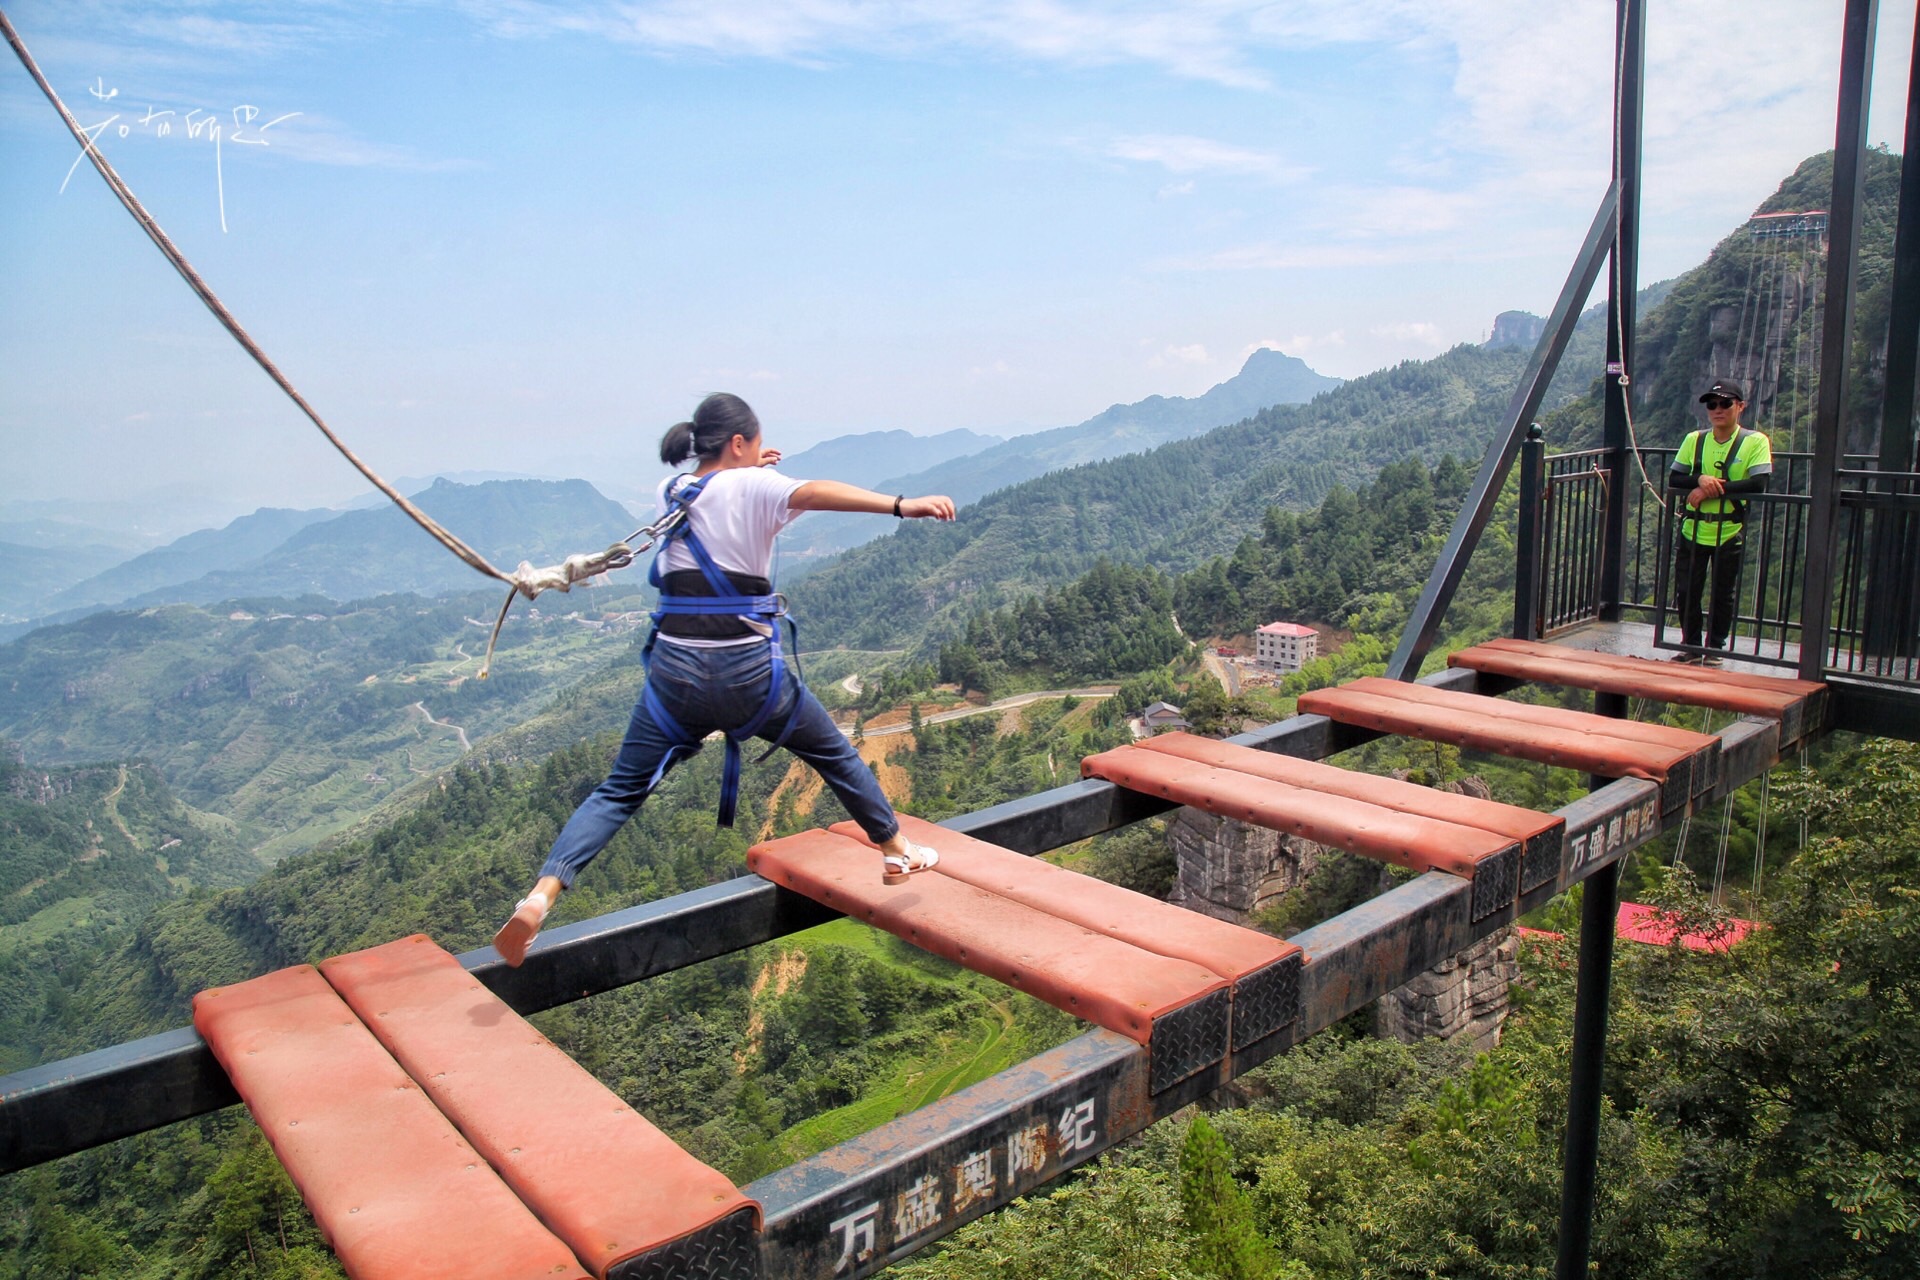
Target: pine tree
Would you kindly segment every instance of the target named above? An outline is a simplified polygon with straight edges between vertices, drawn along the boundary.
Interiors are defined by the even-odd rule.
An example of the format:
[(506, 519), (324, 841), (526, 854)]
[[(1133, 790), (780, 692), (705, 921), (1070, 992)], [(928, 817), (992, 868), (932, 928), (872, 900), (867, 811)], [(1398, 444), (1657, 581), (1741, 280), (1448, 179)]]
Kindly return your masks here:
[(1195, 1269), (1225, 1280), (1269, 1280), (1278, 1271), (1278, 1259), (1270, 1242), (1256, 1229), (1249, 1200), (1233, 1176), (1227, 1146), (1203, 1115), (1198, 1115), (1190, 1127), (1180, 1155), (1180, 1194), (1188, 1223), (1196, 1238)]

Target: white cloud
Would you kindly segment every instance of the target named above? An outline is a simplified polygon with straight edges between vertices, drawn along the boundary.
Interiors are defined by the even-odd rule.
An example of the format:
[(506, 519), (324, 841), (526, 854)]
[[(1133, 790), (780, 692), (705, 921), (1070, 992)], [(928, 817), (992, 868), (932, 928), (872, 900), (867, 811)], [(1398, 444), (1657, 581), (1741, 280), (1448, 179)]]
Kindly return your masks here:
[(1248, 22), (1259, 6), (1234, 0), (1193, 5), (1141, 2), (1110, 4), (1073, 3), (1069, 0), (802, 0), (660, 0), (582, 5), (513, 0), (472, 0), (463, 7), (502, 36), (585, 33), (667, 54), (688, 52), (723, 57), (754, 57), (815, 64), (854, 54), (912, 57), (960, 50), (1040, 63), (1085, 66), (1147, 64), (1176, 76), (1247, 88), (1266, 87), (1268, 78), (1251, 66), (1245, 51)]
[(1190, 135), (1146, 134), (1119, 138), (1109, 145), (1107, 153), (1110, 157), (1161, 166), (1174, 174), (1212, 173), (1283, 180), (1304, 177), (1310, 170), (1285, 164), (1272, 153)]
[(1370, 327), (1369, 332), (1372, 336), (1386, 338), (1398, 343), (1424, 346), (1437, 351), (1446, 349), (1450, 345), (1439, 326), (1429, 322), (1396, 322)]
[(1320, 334), (1296, 334), (1284, 340), (1264, 339), (1247, 345), (1240, 354), (1243, 360), (1259, 349), (1267, 348), (1298, 357), (1310, 351), (1343, 347), (1347, 344), (1344, 330), (1336, 329)]
[(1191, 179), (1162, 185), (1156, 193), (1157, 198), (1164, 200), (1192, 194), (1195, 189), (1195, 184)]
[(291, 160), (342, 167), (380, 168), (420, 172), (443, 172), (464, 170), (479, 167), (473, 160), (427, 156), (410, 147), (358, 137), (344, 125), (325, 116), (302, 113), (273, 129), (266, 137), (267, 146), (259, 149)]
[(1388, 265), (1409, 260), (1408, 253), (1378, 247), (1344, 245), (1281, 244), (1268, 242), (1236, 247), (1213, 252), (1167, 259), (1157, 264), (1163, 270), (1266, 270), (1308, 268), (1350, 268)]
[(1146, 367), (1156, 369), (1186, 365), (1204, 365), (1212, 362), (1204, 345), (1198, 343), (1183, 346), (1167, 345), (1149, 359)]

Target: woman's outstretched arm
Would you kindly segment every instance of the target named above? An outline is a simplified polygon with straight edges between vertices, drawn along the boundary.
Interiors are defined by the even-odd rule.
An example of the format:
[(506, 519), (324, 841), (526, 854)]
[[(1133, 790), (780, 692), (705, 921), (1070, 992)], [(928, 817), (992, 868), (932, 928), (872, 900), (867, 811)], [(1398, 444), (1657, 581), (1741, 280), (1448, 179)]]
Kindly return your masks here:
[(955, 505), (949, 496), (936, 495), (907, 498), (883, 494), (841, 482), (829, 480), (811, 480), (803, 483), (789, 498), (789, 506), (796, 510), (834, 511), (893, 515), (898, 501), (900, 515), (905, 518), (929, 518), (949, 521), (955, 519)]

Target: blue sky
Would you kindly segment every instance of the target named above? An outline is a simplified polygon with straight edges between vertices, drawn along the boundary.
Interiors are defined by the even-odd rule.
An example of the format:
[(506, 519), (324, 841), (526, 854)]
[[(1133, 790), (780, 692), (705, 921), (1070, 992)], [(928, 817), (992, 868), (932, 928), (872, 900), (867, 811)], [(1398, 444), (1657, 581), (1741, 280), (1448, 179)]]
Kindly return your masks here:
[[(588, 476), (615, 493), (647, 479), (658, 434), (710, 389), (738, 390), (789, 449), (855, 430), (967, 428), (1004, 434), (1079, 421), (1118, 401), (1205, 391), (1265, 344), (1344, 377), (1482, 338), (1498, 310), (1549, 308), (1607, 178), (1612, 5), (1601, 0), (1307, 0), (1084, 4), (1065, 0), (347, 3), (149, 5), (15, 0), (5, 10), (83, 125), (107, 123), (100, 146), (226, 302), (346, 439), (389, 476), (469, 469)], [(189, 295), (84, 163), (61, 189), (77, 149), (11, 56), (0, 67), (0, 430), (9, 445), (0, 500), (198, 491), (235, 509), (340, 501), (359, 483)], [(1652, 0), (1644, 281), (1693, 266), (1805, 155), (1831, 146), (1839, 0)], [(1913, 13), (1884, 5), (1872, 137), (1898, 146)]]

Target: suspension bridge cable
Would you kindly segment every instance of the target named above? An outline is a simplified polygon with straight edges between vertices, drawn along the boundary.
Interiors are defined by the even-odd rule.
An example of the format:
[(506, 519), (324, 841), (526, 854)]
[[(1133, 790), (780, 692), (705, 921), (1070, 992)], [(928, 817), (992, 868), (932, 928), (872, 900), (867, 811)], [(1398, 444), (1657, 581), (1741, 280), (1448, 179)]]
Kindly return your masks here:
[(483, 575), (517, 586), (516, 578), (501, 571), (404, 497), (349, 449), (239, 323), (131, 191), (76, 120), (41, 71), (3, 11), (0, 11), (0, 29), (28, 72), (54, 107), (107, 185), (171, 265), (226, 330), (335, 448), (363, 477), (458, 558)]
[(1710, 898), (1717, 905), (1721, 905), (1730, 837), (1733, 791), (1729, 790), (1724, 801), (1712, 888)]
[(1752, 230), (1749, 222), (1747, 269), (1740, 307), (1734, 326), (1734, 344), (1726, 372), (1728, 377), (1739, 378), (1742, 373), (1741, 362), (1743, 350), (1747, 347), (1746, 329), (1754, 295), (1756, 281), (1760, 274), (1760, 264), (1765, 255), (1766, 246), (1761, 237)]

